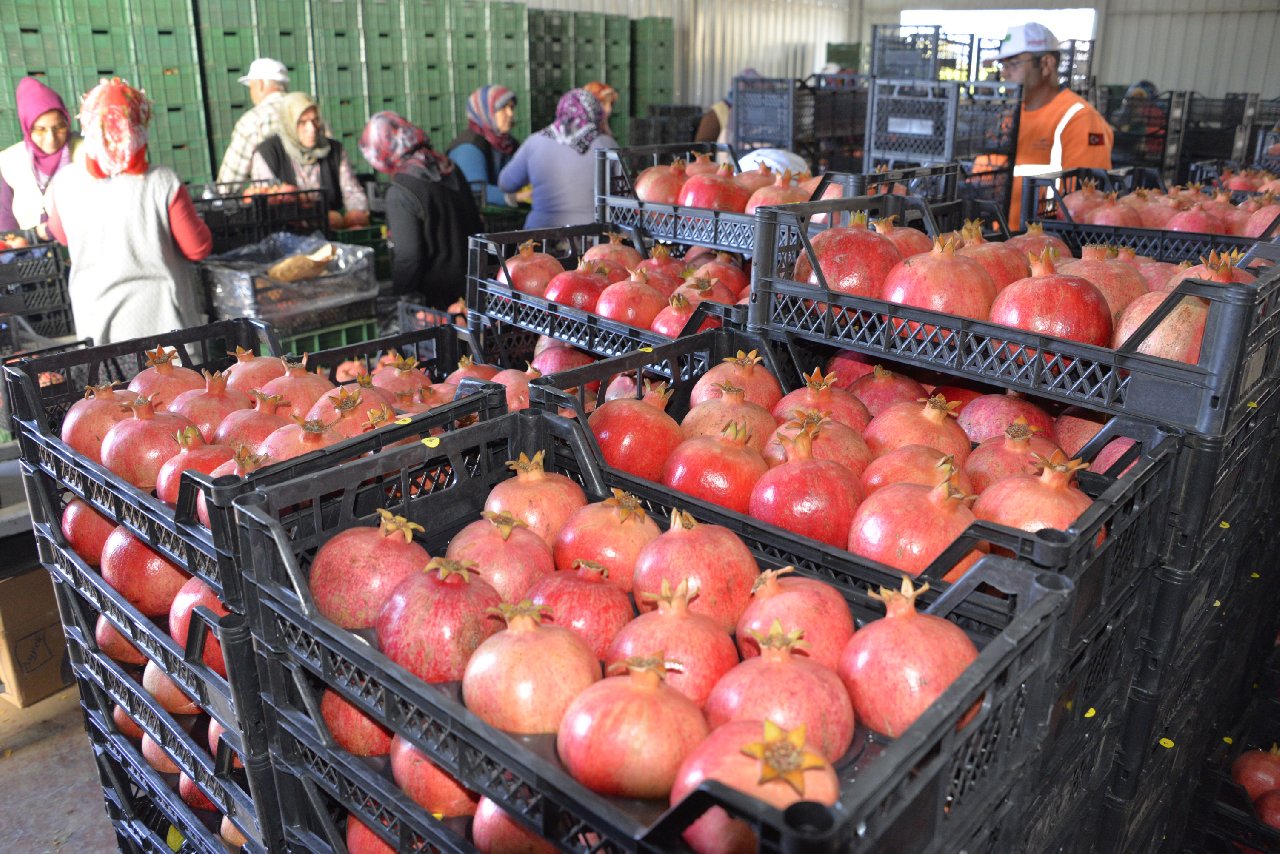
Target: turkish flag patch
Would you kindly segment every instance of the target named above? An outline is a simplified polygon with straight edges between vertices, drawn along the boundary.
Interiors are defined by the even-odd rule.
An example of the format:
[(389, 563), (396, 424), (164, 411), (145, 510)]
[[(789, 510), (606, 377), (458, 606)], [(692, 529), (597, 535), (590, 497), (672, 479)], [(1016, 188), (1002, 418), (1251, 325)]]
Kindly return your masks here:
[(1104, 144), (1104, 135), (1099, 133), (1090, 133), (1088, 136), (1088, 146), (1100, 146)]

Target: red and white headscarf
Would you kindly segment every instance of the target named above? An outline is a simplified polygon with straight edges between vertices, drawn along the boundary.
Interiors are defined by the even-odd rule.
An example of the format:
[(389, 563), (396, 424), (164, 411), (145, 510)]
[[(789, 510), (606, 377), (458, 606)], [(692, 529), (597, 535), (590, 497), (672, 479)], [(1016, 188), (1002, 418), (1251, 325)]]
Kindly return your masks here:
[(429, 137), (423, 130), (394, 112), (382, 111), (372, 116), (362, 133), (359, 143), (360, 152), (375, 170), (389, 175), (406, 174), (424, 178), (433, 182), (454, 169), (449, 158), (433, 149)]
[(122, 174), (143, 174), (148, 167), (146, 152), (148, 138), (147, 127), (151, 119), (152, 107), (143, 91), (132, 87), (119, 77), (103, 80), (84, 97), (79, 116), (87, 160), (87, 170), (96, 178), (113, 177)]

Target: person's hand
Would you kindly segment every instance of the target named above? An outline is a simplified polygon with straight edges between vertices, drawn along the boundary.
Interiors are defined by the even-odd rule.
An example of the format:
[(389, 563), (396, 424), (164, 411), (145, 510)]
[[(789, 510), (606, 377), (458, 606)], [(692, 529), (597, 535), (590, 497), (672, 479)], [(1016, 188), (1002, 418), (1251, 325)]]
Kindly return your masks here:
[(527, 185), (515, 194), (516, 201), (521, 204), (532, 204), (533, 189), (531, 185)]
[(39, 222), (34, 230), (39, 240), (49, 242), (52, 238), (47, 226), (47, 222)]

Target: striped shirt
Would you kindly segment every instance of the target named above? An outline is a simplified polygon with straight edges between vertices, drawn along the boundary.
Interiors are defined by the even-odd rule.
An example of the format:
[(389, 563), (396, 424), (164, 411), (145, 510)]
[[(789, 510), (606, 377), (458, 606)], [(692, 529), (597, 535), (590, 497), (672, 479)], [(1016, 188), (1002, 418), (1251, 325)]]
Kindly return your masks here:
[(224, 155), (217, 177), (218, 183), (243, 183), (249, 181), (252, 157), (257, 147), (266, 139), (278, 133), (277, 124), (279, 103), (286, 93), (279, 91), (273, 91), (265, 96), (262, 101), (247, 112), (237, 121), (233, 129), (232, 138)]

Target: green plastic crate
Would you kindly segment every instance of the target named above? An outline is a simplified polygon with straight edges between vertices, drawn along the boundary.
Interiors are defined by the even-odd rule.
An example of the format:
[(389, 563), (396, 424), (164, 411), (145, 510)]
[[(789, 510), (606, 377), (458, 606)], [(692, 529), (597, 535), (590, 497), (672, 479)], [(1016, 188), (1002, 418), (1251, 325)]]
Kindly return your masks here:
[(318, 66), (322, 68), (326, 65), (359, 66), (361, 59), (361, 51), (359, 30), (353, 27), (345, 30), (329, 30), (316, 33), (314, 41), (315, 57)]
[(204, 78), (206, 99), (211, 103), (248, 100), (248, 88), (239, 82), (239, 78), (247, 72), (250, 63), (246, 63), (240, 66), (204, 67)]
[(167, 145), (152, 143), (148, 149), (151, 162), (172, 168), (184, 182), (201, 185), (212, 181), (211, 163), (207, 140), (201, 140), (197, 142), (182, 143)]
[(216, 2), (203, 2), (199, 3), (200, 26), (212, 29), (239, 30), (254, 30), (254, 3), (250, 0), (216, 0)]
[(463, 33), (455, 30), (450, 36), (450, 53), (452, 61), (455, 65), (483, 65), (488, 62), (488, 41), (484, 33)]
[(378, 338), (378, 318), (366, 318), (281, 338), (280, 343), (284, 352), (290, 352), (295, 354), (310, 353), (337, 347), (363, 343)]
[(613, 136), (621, 148), (629, 145), (630, 133), (630, 120), (628, 116), (616, 113), (610, 117), (610, 127), (613, 132)]
[(524, 64), (516, 62), (490, 65), (490, 78), (492, 83), (504, 86), (516, 93), (518, 103), (522, 108), (526, 104), (529, 87), (528, 66)]
[(58, 10), (59, 20), (61, 24), (95, 28), (114, 28), (126, 24), (130, 19), (127, 9), (127, 0), (57, 0), (46, 5)]
[[(278, 32), (300, 32), (306, 36), (311, 25), (311, 0), (256, 0), (256, 26), (262, 34)], [(266, 55), (279, 59), (287, 64), (287, 60), (267, 52)]]
[(570, 70), (563, 67), (547, 66), (532, 66), (530, 70), (530, 85), (533, 92), (557, 99), (571, 87)]
[[(399, 95), (387, 95), (379, 97), (370, 96), (370, 115), (385, 111), (393, 112), (407, 118), (409, 114), (409, 96), (403, 94)], [(353, 158), (353, 166), (358, 171), (364, 171), (362, 163), (357, 166), (358, 152), (349, 152), (349, 157)]]
[(311, 0), (312, 26), (318, 36), (329, 30), (357, 32), (359, 27), (360, 4), (359, 0)]
[(174, 67), (185, 65), (193, 67), (196, 63), (196, 40), (193, 32), (189, 26), (171, 28), (133, 27), (133, 41), (138, 65)]
[[(365, 31), (390, 32), (399, 32), (403, 25), (401, 17), (402, 7), (400, 0), (363, 0), (362, 7), (362, 26)], [(408, 0), (412, 5), (417, 0)]]
[(395, 65), (402, 66), (405, 60), (405, 54), (403, 33), (398, 29), (385, 31), (364, 30), (364, 54), (366, 63), (373, 65)]
[(403, 96), (406, 90), (406, 69), (404, 64), (396, 64), (368, 65), (366, 68), (369, 98), (379, 98), (391, 96)]
[(638, 19), (632, 20), (632, 35), (633, 41), (674, 41), (674, 19), (666, 17), (647, 17)]
[[(129, 0), (129, 16), (128, 20), (159, 29), (175, 29), (190, 32), (194, 23), (192, 0)], [(75, 9), (75, 17), (79, 19), (82, 0), (64, 0), (64, 17), (70, 18), (66, 13), (66, 3), (71, 3)]]
[(61, 25), (62, 21), (61, 9), (57, 3), (52, 3), (47, 0), (10, 0), (6, 5), (6, 26), (11, 27), (28, 28), (57, 27)]
[(155, 66), (140, 66), (133, 84), (142, 88), (154, 103), (157, 115), (163, 109), (174, 105), (192, 108), (199, 107), (203, 101), (201, 95), (197, 68), (191, 65), (165, 67)]
[(486, 33), (488, 28), (486, 5), (482, 0), (450, 0), (449, 7), (449, 28), (454, 38), (464, 34), (479, 37)]
[(213, 142), (213, 156), (219, 165), (231, 138), (234, 125), (252, 106), (245, 91), (244, 101), (209, 101), (207, 111)]
[(409, 62), (408, 69), (409, 91), (429, 93), (435, 95), (448, 96), (452, 89), (450, 69), (446, 62), (421, 63)]
[[(336, 139), (343, 140), (349, 138), (358, 139), (368, 119), (367, 100), (361, 95), (324, 97), (320, 101), (320, 108), (329, 135)], [(347, 146), (348, 156), (353, 157), (359, 153), (355, 148)]]
[(166, 142), (185, 142), (206, 137), (204, 104), (167, 104), (156, 99), (154, 104), (152, 121), (149, 132), (151, 138)]
[(632, 30), (630, 17), (624, 15), (604, 15), (604, 27), (605, 39), (609, 42), (623, 42), (630, 43)]
[(199, 39), (204, 61), (206, 67), (229, 67), (246, 68), (257, 56), (254, 31), (251, 27), (235, 28), (216, 27), (214, 28), (202, 27), (199, 31)]
[(56, 65), (52, 68), (34, 64), (27, 66), (13, 66), (0, 68), (0, 111), (6, 115), (0, 119), (0, 145), (6, 146), (21, 140), (18, 122), (16, 116), (16, 86), (23, 77), (32, 76), (37, 78), (60, 94), (68, 105), (77, 104), (84, 91), (75, 91), (72, 75), (66, 69)]
[(265, 30), (260, 29), (258, 33), (259, 54), (283, 62), (290, 71), (291, 78), (290, 87), (296, 91), (304, 91), (294, 78), (295, 69), (305, 70), (308, 76), (311, 63), (311, 54), (309, 34), (305, 28), (286, 28), (281, 29)]
[[(454, 118), (453, 99), (449, 93), (422, 92), (410, 94), (408, 101), (409, 117), (411, 121), (423, 128), (452, 128)], [(432, 142), (438, 146), (446, 145), (452, 140), (438, 138), (438, 133)]]
[(600, 13), (576, 12), (573, 15), (573, 39), (580, 44), (587, 41), (601, 42), (605, 41), (606, 25), (606, 16)]
[(559, 10), (529, 9), (529, 27), (531, 35), (544, 36), (567, 39), (573, 37), (573, 13)]
[(340, 97), (348, 98), (365, 91), (364, 81), (359, 64), (352, 66), (343, 65), (335, 66), (319, 65), (314, 95), (319, 99)]
[(429, 33), (443, 37), (447, 35), (449, 29), (448, 20), (448, 6), (445, 0), (411, 0), (404, 5), (404, 22), (406, 32), (417, 38)]
[(488, 39), (488, 54), (491, 64), (505, 64), (518, 63), (527, 65), (529, 60), (529, 42), (527, 36), (522, 33), (508, 33), (490, 32)]
[(510, 33), (525, 36), (528, 31), (528, 11), (525, 4), (516, 2), (490, 2), (489, 7), (489, 31), (497, 33)]
[(67, 55), (73, 58), (75, 64), (83, 68), (112, 69), (122, 68), (132, 69), (134, 64), (129, 32), (123, 26), (110, 29), (101, 29), (78, 27), (70, 27), (65, 30)]
[(59, 28), (51, 24), (27, 28), (3, 27), (3, 33), (0, 33), (0, 43), (3, 43), (6, 69), (16, 66), (26, 66), (34, 63), (37, 67), (45, 65), (54, 65), (59, 64), (63, 55), (63, 45)]

